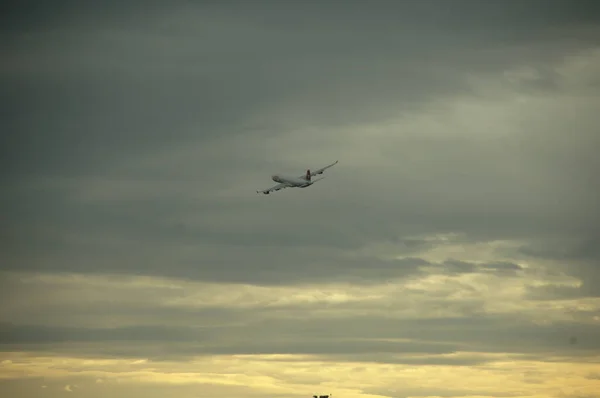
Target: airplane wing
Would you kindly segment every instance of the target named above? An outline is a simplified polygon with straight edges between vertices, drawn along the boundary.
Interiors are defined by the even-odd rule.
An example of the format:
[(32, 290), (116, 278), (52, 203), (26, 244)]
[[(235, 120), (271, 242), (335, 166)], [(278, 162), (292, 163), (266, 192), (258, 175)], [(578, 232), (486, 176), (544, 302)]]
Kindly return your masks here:
[(271, 192), (277, 191), (288, 187), (288, 185), (283, 183), (280, 183), (268, 189), (264, 190), (258, 190), (257, 193), (269, 194)]
[(315, 176), (319, 174), (321, 174), (327, 169), (333, 166), (338, 163), (337, 159), (335, 162), (329, 165), (324, 167), (317, 170), (311, 171), (311, 177)]

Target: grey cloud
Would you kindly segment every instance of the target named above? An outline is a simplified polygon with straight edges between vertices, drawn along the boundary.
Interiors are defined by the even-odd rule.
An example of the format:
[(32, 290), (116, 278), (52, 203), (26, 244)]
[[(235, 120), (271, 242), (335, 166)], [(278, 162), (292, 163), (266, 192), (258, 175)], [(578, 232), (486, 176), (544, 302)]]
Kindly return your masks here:
[(552, 286), (530, 287), (528, 291), (528, 297), (535, 299), (566, 299), (584, 297), (600, 297), (600, 249), (600, 242), (597, 237), (599, 232), (594, 227), (588, 234), (576, 236), (559, 242), (555, 240), (533, 243), (519, 248), (518, 252), (528, 258), (540, 258), (552, 261), (559, 264), (553, 270), (575, 277), (581, 281), (581, 286)]
[(551, 286), (529, 287), (526, 296), (527, 299), (540, 300), (572, 299), (579, 298), (586, 295), (579, 287), (565, 286), (561, 286), (549, 285)]
[(454, 260), (451, 259), (444, 262), (444, 270), (449, 272), (456, 273), (472, 273), (477, 269), (476, 264), (471, 263), (462, 261)]
[(508, 262), (493, 262), (495, 263), (484, 264), (481, 266), (481, 270), (501, 274), (516, 275), (519, 271), (523, 271), (523, 267), (517, 264), (512, 263)]
[[(17, 346), (63, 354), (77, 353), (89, 356), (99, 355), (153, 358), (159, 360), (176, 357), (182, 359), (196, 355), (229, 354), (311, 354), (352, 361), (361, 359), (386, 363), (453, 364), (453, 360), (434, 357), (435, 355), (457, 352), (530, 354), (538, 358), (550, 356), (561, 357), (585, 356), (600, 350), (596, 337), (597, 329), (594, 325), (562, 322), (551, 325), (538, 325), (508, 317), (441, 318), (433, 320), (387, 319), (379, 317), (357, 317), (343, 319), (283, 319), (253, 322), (237, 326), (199, 328), (154, 326), (101, 329), (2, 325), (2, 350), (12, 351)], [(411, 359), (407, 354), (431, 354), (431, 358)], [(409, 339), (409, 341), (392, 341), (384, 339)], [(463, 364), (458, 359), (454, 364), (459, 366)], [(571, 344), (574, 337), (578, 344)], [(392, 359), (391, 354), (399, 355)], [(108, 341), (112, 346), (106, 347)]]
[[(323, 333), (327, 330), (341, 330), (348, 328), (351, 334), (376, 336), (380, 338), (406, 338), (424, 342), (439, 342), (458, 345), (460, 351), (485, 352), (544, 353), (553, 352), (567, 354), (579, 351), (600, 349), (593, 337), (597, 330), (596, 326), (576, 323), (556, 323), (552, 325), (537, 325), (515, 316), (473, 315), (467, 318), (408, 319), (397, 320), (372, 317), (357, 317), (350, 319), (325, 321), (321, 320), (312, 326)], [(569, 339), (576, 335), (582, 346), (570, 346)]]
[[(145, 5), (144, 16), (131, 3), (117, 14), (111, 5), (81, 7), (68, 2), (49, 11), (42, 8), (35, 12), (53, 14), (30, 35), (5, 33), (15, 41), (8, 58), (18, 72), (4, 74), (5, 90), (6, 127), (15, 133), (3, 135), (3, 148), (12, 148), (3, 155), (4, 177), (34, 173), (94, 173), (128, 155), (223, 134), (253, 134), (244, 126), (255, 112), (285, 101), (310, 113), (309, 118), (341, 124), (398, 112), (398, 106), (385, 110), (385, 102), (404, 102), (407, 109), (433, 95), (469, 91), (463, 80), (466, 70), (500, 67), (514, 59), (491, 59), (491, 54), (469, 60), (459, 43), (473, 51), (500, 42), (519, 31), (514, 26), (521, 23), (521, 39), (549, 29), (546, 20), (536, 25), (523, 16), (538, 12), (537, 2), (500, 8), (471, 2), (448, 5), (443, 2), (422, 5), (415, 3), (369, 5), (370, 17), (365, 19), (364, 4), (344, 5), (329, 3), (317, 8), (323, 19), (313, 17), (314, 5), (250, 7), (241, 2), (227, 5), (183, 4), (157, 8)], [(567, 28), (576, 17), (580, 22), (594, 15), (595, 4), (558, 2), (546, 16), (558, 27)], [(260, 131), (277, 130), (280, 126), (266, 120)], [(14, 21), (25, 13), (13, 5)], [(513, 22), (509, 27), (497, 16), (503, 14)], [(477, 37), (476, 43), (470, 43), (465, 37)], [(48, 34), (55, 35), (51, 43)]]
[[(384, 341), (351, 339), (339, 340), (331, 338), (319, 339), (291, 335), (287, 333), (278, 335), (276, 328), (267, 340), (259, 338), (260, 332), (251, 328), (248, 334), (243, 333), (244, 326), (236, 328), (235, 334), (223, 328), (216, 328), (221, 330), (194, 328), (174, 328), (153, 326), (149, 327), (132, 327), (96, 329), (53, 327), (13, 326), (2, 323), (0, 334), (0, 347), (11, 349), (18, 345), (26, 345), (31, 344), (35, 347), (43, 347), (48, 344), (47, 349), (52, 350), (59, 346), (49, 343), (114, 342), (121, 342), (122, 346), (115, 344), (115, 350), (122, 350), (129, 344), (134, 343), (138, 347), (130, 347), (133, 351), (138, 350), (137, 356), (154, 355), (155, 349), (148, 353), (143, 353), (148, 346), (145, 342), (161, 342), (171, 346), (159, 349), (159, 357), (164, 359), (163, 355), (175, 355), (182, 357), (197, 355), (226, 354), (316, 354), (320, 355), (339, 354), (347, 355), (373, 353), (451, 353), (453, 349), (442, 344), (410, 342), (388, 342)], [(225, 332), (230, 341), (226, 343), (218, 343)], [(86, 349), (94, 349), (93, 345)]]
[(583, 240), (577, 239), (573, 241), (564, 241), (559, 245), (554, 242), (543, 242), (540, 244), (530, 244), (519, 249), (520, 253), (532, 258), (540, 258), (556, 260), (596, 260), (600, 259), (600, 241), (596, 235)]
[(479, 272), (484, 273), (492, 273), (500, 275), (517, 275), (517, 271), (522, 271), (524, 268), (517, 264), (508, 262), (496, 262), (479, 264), (471, 262), (457, 260), (455, 259), (448, 259), (442, 263), (436, 265), (442, 273), (454, 274), (475, 273)]
[[(134, 216), (135, 208), (131, 207), (131, 212), (124, 212), (122, 218), (105, 216), (100, 220), (108, 227), (113, 223), (129, 221), (116, 231), (106, 230), (106, 234), (114, 234), (112, 239), (102, 238), (105, 234), (91, 235), (89, 239), (64, 238), (52, 231), (36, 237), (40, 243), (45, 241), (45, 248), (37, 247), (40, 254), (34, 256), (26, 254), (30, 248), (26, 245), (11, 245), (4, 254), (6, 271), (45, 271), (50, 270), (66, 272), (136, 274), (173, 277), (228, 283), (286, 284), (319, 283), (341, 281), (360, 283), (378, 283), (382, 281), (427, 275), (427, 267), (441, 273), (488, 272), (508, 275), (521, 270), (520, 265), (509, 263), (476, 264), (449, 259), (442, 264), (431, 263), (417, 257), (410, 257), (394, 260), (386, 260), (373, 256), (360, 255), (348, 256), (345, 251), (353, 249), (352, 244), (360, 245), (361, 234), (354, 235), (324, 223), (318, 235), (308, 228), (285, 229), (271, 225), (253, 226), (250, 230), (234, 232), (229, 228), (213, 227), (186, 228), (175, 225), (159, 225), (142, 216)], [(165, 251), (163, 245), (156, 248), (146, 246), (148, 242), (159, 242), (171, 249)], [(86, 215), (82, 212), (75, 220), (85, 220)], [(26, 264), (17, 259), (24, 257), (30, 259)], [(95, 228), (102, 230), (102, 224), (95, 223)]]
[[(84, 206), (78, 214), (77, 205), (63, 198), (63, 203), (56, 201), (54, 209), (42, 208), (37, 201), (37, 197), (32, 197), (24, 202), (19, 201), (20, 197), (8, 200), (7, 205), (11, 210), (22, 209), (26, 217), (39, 216), (41, 211), (46, 218), (52, 213), (62, 224), (67, 220), (77, 220), (78, 223), (89, 219), (89, 224), (99, 228), (104, 223), (112, 223), (116, 226), (116, 219), (120, 223), (128, 222), (128, 226), (121, 225), (124, 232), (131, 227), (131, 233), (139, 237), (144, 236), (149, 233), (158, 232), (157, 228), (152, 228), (148, 221), (159, 214), (165, 214), (170, 209), (180, 209), (185, 206), (192, 208), (188, 202), (182, 202), (180, 197), (176, 202), (155, 203), (149, 202), (147, 208), (138, 202), (132, 203), (128, 206), (118, 207), (113, 204), (104, 204), (100, 206)], [(461, 219), (468, 223), (472, 219), (480, 220), (484, 217), (495, 224), (494, 233), (505, 236), (517, 232), (526, 235), (543, 229), (552, 227), (557, 221), (542, 214), (536, 217), (526, 216), (517, 213), (510, 215), (498, 213), (489, 214), (489, 206), (485, 206), (479, 209), (471, 208), (450, 213), (444, 208), (440, 207), (439, 202), (428, 203), (426, 209), (418, 210), (412, 207), (410, 199), (403, 204), (399, 203), (393, 210), (397, 213), (397, 216), (407, 228), (419, 228), (418, 224), (422, 224), (425, 219), (433, 223), (424, 229), (432, 228), (450, 230), (457, 228), (457, 220)], [(299, 243), (306, 238), (331, 243), (332, 237), (337, 236), (346, 241), (335, 244), (355, 245), (360, 238), (349, 240), (349, 233), (340, 234), (339, 230), (333, 229), (329, 234), (319, 237), (311, 232), (306, 232), (304, 236), (293, 235), (300, 232), (295, 232), (291, 235), (287, 235), (280, 230), (276, 231), (274, 236), (264, 235), (275, 243), (279, 238)], [(356, 204), (349, 207), (362, 216), (354, 221), (346, 219), (347, 227), (354, 228), (369, 228), (365, 221), (370, 220), (379, 220), (385, 217), (382, 209), (381, 214), (373, 209), (361, 212), (361, 206)], [(211, 233), (212, 239), (220, 240), (226, 238), (230, 240), (239, 242), (248, 241), (251, 236), (259, 227), (255, 226), (245, 232), (238, 232), (237, 240), (231, 229), (227, 228), (220, 231), (218, 227), (213, 228)], [(157, 236), (162, 234), (169, 235), (174, 239), (186, 240), (187, 239), (202, 238), (201, 235), (196, 234), (193, 227), (187, 227), (182, 223), (183, 229), (176, 226), (164, 226)], [(107, 148), (113, 148), (118, 143), (119, 150), (129, 151), (129, 148), (147, 145), (150, 141), (145, 132), (143, 137), (133, 137), (129, 143), (107, 141)], [(333, 224), (338, 217), (349, 209), (340, 207), (335, 211), (329, 214), (331, 218), (328, 220), (321, 218), (324, 223)], [(101, 150), (98, 158), (100, 162), (105, 162), (112, 157)], [(490, 233), (490, 229), (480, 225), (473, 233)], [(196, 169), (210, 171), (215, 166), (198, 164)], [(198, 183), (206, 182), (207, 173), (198, 175)], [(86, 168), (79, 167), (75, 168), (67, 165), (69, 171), (80, 171)], [(88, 160), (94, 158), (93, 154), (87, 152), (83, 154)], [(119, 140), (128, 136), (119, 133), (114, 136)], [(30, 166), (37, 163), (33, 159), (24, 161)], [(371, 227), (372, 231), (383, 230), (384, 225), (380, 225), (376, 228)], [(560, 220), (564, 226), (569, 215), (565, 214), (564, 219)], [(74, 225), (70, 227), (80, 231), (82, 226)], [(203, 201), (202, 205), (209, 206), (214, 205)], [(416, 190), (413, 196), (417, 196), (422, 193)], [(174, 140), (176, 136), (170, 135), (168, 140)], [(185, 119), (179, 115), (174, 116), (179, 120)], [(23, 219), (12, 222), (23, 224)], [(68, 154), (64, 159), (70, 163)], [(89, 140), (85, 140), (83, 145), (88, 145)], [(170, 130), (179, 130), (175, 127), (171, 126)], [(149, 115), (156, 115), (156, 112), (150, 112)], [(525, 229), (525, 231), (519, 231), (519, 227)], [(154, 128), (158, 123), (151, 123)], [(179, 136), (178, 140), (187, 137)], [(231, 153), (232, 160), (236, 155)], [(239, 209), (240, 212), (245, 212), (245, 209)], [(289, 221), (297, 222), (297, 218)], [(71, 147), (70, 154), (74, 152)], [(124, 169), (119, 172), (126, 173)], [(102, 137), (107, 137), (103, 132)], [(165, 111), (164, 114), (172, 114)], [(34, 156), (39, 160), (40, 156)], [(143, 177), (135, 176), (139, 179)], [(343, 180), (344, 176), (339, 176)], [(210, 211), (207, 206), (206, 211)], [(110, 220), (114, 217), (115, 221)], [(140, 212), (139, 216), (135, 215)], [(180, 171), (184, 173), (188, 171)]]
[(27, 344), (41, 344), (67, 342), (73, 343), (91, 341), (98, 342), (121, 341), (166, 341), (165, 339), (172, 341), (185, 341), (204, 340), (202, 329), (177, 329), (155, 326), (149, 327), (139, 326), (131, 327), (95, 329), (59, 327), (27, 326), (16, 326), (4, 323), (0, 327), (0, 344), (6, 345)]
[[(332, 3), (240, 2), (106, 2), (96, 4), (62, 1), (31, 7), (4, 3), (0, 28), (2, 33), (0, 169), (1, 189), (0, 269), (23, 272), (116, 274), (115, 278), (155, 275), (207, 281), (283, 285), (347, 282), (359, 285), (435, 274), (492, 273), (500, 277), (521, 276), (520, 259), (562, 261), (556, 270), (582, 279), (583, 287), (531, 289), (529, 298), (573, 298), (598, 295), (597, 208), (597, 73), (576, 62), (580, 69), (566, 73), (556, 65), (598, 46), (599, 3), (593, 1), (442, 1)], [(43, 286), (29, 286), (1, 275), (2, 317), (16, 323), (1, 325), (2, 350), (41, 350), (74, 355), (187, 359), (191, 354), (292, 352), (322, 354), (324, 358), (412, 364), (482, 364), (474, 359), (450, 360), (435, 355), (457, 351), (529, 353), (535, 361), (553, 355), (578, 359), (598, 352), (597, 327), (588, 323), (595, 312), (571, 313), (576, 322), (534, 325), (520, 315), (489, 316), (478, 299), (445, 300), (447, 292), (424, 292), (423, 317), (438, 311), (458, 313), (463, 317), (422, 320), (392, 319), (394, 309), (407, 309), (413, 304), (399, 300), (386, 319), (375, 315), (372, 305), (358, 304), (286, 306), (248, 310), (215, 308), (185, 310), (160, 307), (121, 292), (112, 302), (90, 294), (74, 298)], [(425, 262), (420, 255), (445, 244), (414, 237), (443, 233), (465, 233), (464, 243), (519, 239), (527, 244), (510, 261), (480, 264), (450, 259), (439, 264)], [(309, 163), (338, 154), (345, 157), (321, 187), (266, 197), (253, 195), (276, 169), (293, 169), (301, 156)], [(444, 119), (440, 102), (458, 106), (466, 99), (484, 107), (491, 100), (519, 100), (523, 97), (532, 101), (506, 110), (500, 105), (495, 118), (469, 109), (467, 120)], [(397, 245), (397, 255), (411, 258), (391, 261), (358, 252), (380, 242)], [(380, 142), (367, 124), (386, 125), (391, 118), (395, 123)], [(348, 148), (346, 134), (365, 134), (365, 147)], [(528, 77), (509, 75), (508, 70), (530, 67), (535, 73)], [(412, 343), (379, 342), (386, 338), (412, 338)], [(381, 164), (366, 162), (362, 155), (380, 156)], [(433, 354), (429, 359), (415, 359), (409, 352)], [(177, 298), (177, 292), (160, 292), (163, 299)], [(319, 133), (293, 139), (308, 129)], [(348, 318), (316, 317), (321, 312)], [(429, 122), (411, 124), (413, 115)], [(121, 326), (100, 330), (101, 323)]]
[[(413, 352), (396, 352), (357, 354), (344, 353), (343, 355), (329, 354), (325, 357), (319, 358), (326, 362), (343, 362), (341, 361), (368, 363), (379, 363), (424, 366), (475, 366), (484, 365), (495, 361), (494, 358), (483, 355), (475, 357), (451, 357), (440, 355), (437, 353), (427, 351), (427, 356), (420, 352), (415, 353)], [(440, 345), (440, 348), (452, 346)], [(417, 344), (418, 348), (422, 346)]]
[(360, 340), (336, 341), (329, 339), (318, 341), (313, 341), (306, 339), (301, 341), (297, 340), (286, 341), (274, 341), (270, 343), (261, 343), (245, 342), (237, 347), (225, 346), (221, 348), (217, 348), (211, 353), (228, 354), (316, 354), (320, 355), (339, 354), (346, 354), (350, 360), (353, 354), (376, 353), (388, 353), (392, 352), (401, 353), (449, 353), (453, 352), (452, 347), (446, 347), (439, 344), (435, 344), (408, 342), (392, 342)]
[[(586, 297), (599, 297), (600, 293), (598, 285), (599, 280), (596, 274), (598, 270), (598, 265), (594, 263), (594, 265), (583, 267), (578, 271), (571, 270), (570, 274), (581, 278), (582, 282), (580, 286), (548, 286), (532, 287), (528, 288), (526, 297), (529, 299), (538, 300), (561, 300), (576, 299)], [(583, 275), (587, 274), (592, 279), (586, 279)], [(569, 267), (565, 265), (564, 269), (569, 269)]]
[[(358, 283), (369, 283), (421, 274), (420, 266), (425, 263), (420, 259), (408, 260), (382, 260), (374, 257), (346, 258), (339, 252), (326, 252), (316, 249), (287, 249), (283, 253), (281, 248), (275, 250), (277, 239), (264, 246), (249, 247), (229, 245), (227, 252), (213, 246), (201, 245), (193, 249), (183, 244), (174, 244), (168, 253), (143, 247), (134, 242), (114, 247), (109, 256), (104, 250), (106, 246), (101, 244), (82, 247), (83, 251), (64, 255), (55, 255), (47, 251), (41, 257), (25, 256), (29, 261), (24, 263), (5, 255), (4, 269), (18, 271), (26, 269), (36, 271), (55, 271), (93, 273), (107, 273), (164, 276), (218, 282), (268, 284), (292, 284), (312, 282), (352, 281)], [(299, 239), (299, 235), (287, 234), (277, 238)], [(201, 257), (202, 253), (211, 257)]]

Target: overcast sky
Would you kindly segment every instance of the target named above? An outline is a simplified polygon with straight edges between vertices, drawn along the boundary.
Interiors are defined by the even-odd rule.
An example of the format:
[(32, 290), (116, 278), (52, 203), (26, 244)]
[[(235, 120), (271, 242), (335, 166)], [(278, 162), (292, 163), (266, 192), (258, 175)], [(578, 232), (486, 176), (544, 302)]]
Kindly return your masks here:
[[(600, 3), (593, 1), (540, 1), (386, 1), (139, 1), (3, 3), (1, 15), (0, 262), (0, 396), (12, 397), (219, 398), (299, 398), (330, 393), (339, 398), (467, 397), (592, 398), (600, 391), (600, 192), (598, 183), (600, 136)], [(306, 189), (288, 189), (265, 196), (255, 192), (273, 186), (272, 173), (299, 175), (339, 160), (320, 183)]]

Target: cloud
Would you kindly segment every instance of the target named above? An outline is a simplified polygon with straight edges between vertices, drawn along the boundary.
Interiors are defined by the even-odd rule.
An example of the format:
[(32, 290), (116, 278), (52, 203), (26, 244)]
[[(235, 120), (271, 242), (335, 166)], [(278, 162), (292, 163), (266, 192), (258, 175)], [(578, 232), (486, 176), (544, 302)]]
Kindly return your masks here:
[[(38, 355), (34, 366), (26, 366), (30, 375), (48, 375), (58, 370), (51, 365), (58, 359), (62, 364), (59, 369), (64, 376), (71, 373), (70, 369), (77, 370), (76, 381), (82, 388), (94, 386), (95, 374), (112, 375), (111, 370), (119, 372), (112, 382), (103, 384), (89, 393), (98, 394), (113, 391), (122, 397), (129, 393), (144, 393), (148, 389), (159, 391), (178, 391), (187, 396), (202, 387), (203, 391), (218, 391), (222, 394), (235, 392), (245, 395), (256, 395), (256, 390), (280, 396), (305, 396), (315, 392), (315, 386), (321, 383), (319, 391), (329, 387), (353, 396), (370, 395), (376, 390), (394, 390), (398, 394), (414, 392), (428, 381), (430, 390), (454, 392), (469, 390), (473, 394), (477, 392), (493, 396), (495, 391), (502, 391), (503, 395), (521, 394), (525, 392), (551, 394), (562, 387), (560, 375), (564, 375), (564, 363), (540, 362), (525, 360), (517, 362), (511, 356), (498, 356), (496, 362), (483, 367), (450, 367), (438, 366), (432, 369), (438, 377), (431, 377), (428, 368), (409, 365), (338, 363), (319, 362), (307, 358), (303, 361), (291, 361), (284, 358), (273, 363), (268, 357), (253, 356), (237, 357), (233, 360), (219, 357), (183, 363), (179, 362), (151, 363), (127, 360), (109, 361), (90, 361), (68, 357), (56, 358)], [(580, 363), (571, 368), (578, 375), (571, 377), (581, 392), (592, 393), (598, 382), (582, 377), (595, 368), (593, 364)], [(326, 381), (333, 379), (342, 382), (342, 387), (336, 388)], [(494, 382), (495, 377), (501, 377), (503, 381), (501, 388)], [(252, 373), (244, 373), (244, 369), (253, 369)], [(269, 376), (263, 375), (263, 371), (269, 371)], [(29, 358), (20, 358), (24, 362)], [(145, 382), (137, 386), (140, 381)], [(522, 382), (524, 377), (527, 383)], [(540, 379), (546, 382), (541, 384)]]
[[(313, 396), (316, 384), (344, 397), (550, 395), (574, 385), (573, 394), (587, 395), (596, 389), (595, 368), (599, 310), (597, 168), (600, 51), (597, 2), (523, 1), (500, 5), (463, 0), (392, 3), (326, 2), (320, 4), (171, 2), (167, 5), (136, 2), (87, 5), (66, 1), (29, 10), (9, 4), (2, 15), (3, 51), (1, 165), (0, 282), (0, 358), (3, 395), (36, 396), (42, 381), (50, 397), (79, 385), (90, 396), (197, 396), (200, 387), (210, 396)], [(270, 196), (255, 195), (256, 189), (269, 187), (272, 173), (296, 173), (340, 159), (321, 184), (305, 190), (286, 190)]]
[[(345, 282), (326, 285), (266, 286), (190, 282), (186, 280), (131, 277), (127, 280), (117, 276), (15, 274), (6, 285), (18, 285), (12, 302), (5, 302), (0, 308), (1, 317), (10, 322), (0, 326), (0, 342), (6, 352), (25, 345), (33, 350), (96, 356), (181, 359), (209, 355), (265, 355), (274, 354), (311, 355), (348, 361), (366, 360), (378, 362), (404, 363), (417, 360), (434, 363), (446, 360), (439, 355), (460, 352), (506, 352), (569, 356), (589, 355), (599, 349), (593, 337), (597, 330), (598, 301), (542, 302), (527, 299), (524, 295), (531, 283), (527, 273), (488, 272), (484, 266), (482, 271), (437, 273), (427, 272), (405, 279), (389, 280), (363, 286)], [(574, 335), (579, 340), (576, 346), (569, 343)], [(410, 354), (423, 354), (431, 357), (413, 358)]]

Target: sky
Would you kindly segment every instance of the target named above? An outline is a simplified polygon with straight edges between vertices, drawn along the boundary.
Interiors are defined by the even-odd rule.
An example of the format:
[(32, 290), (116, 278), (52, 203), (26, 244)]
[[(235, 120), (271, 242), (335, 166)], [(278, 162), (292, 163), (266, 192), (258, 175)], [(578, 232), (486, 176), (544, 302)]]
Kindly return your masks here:
[[(600, 127), (600, 3), (593, 1), (477, 1), (473, 0), (365, 1), (134, 1), (58, 2), (3, 2), (1, 16), (0, 117), (0, 397), (297, 398), (328, 394), (339, 398), (469, 397), (600, 398), (600, 189), (598, 185)], [(286, 189), (266, 196), (255, 192), (273, 186), (272, 174), (298, 175), (337, 161), (318, 184), (305, 189)]]

